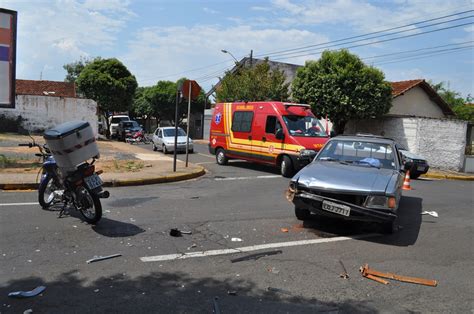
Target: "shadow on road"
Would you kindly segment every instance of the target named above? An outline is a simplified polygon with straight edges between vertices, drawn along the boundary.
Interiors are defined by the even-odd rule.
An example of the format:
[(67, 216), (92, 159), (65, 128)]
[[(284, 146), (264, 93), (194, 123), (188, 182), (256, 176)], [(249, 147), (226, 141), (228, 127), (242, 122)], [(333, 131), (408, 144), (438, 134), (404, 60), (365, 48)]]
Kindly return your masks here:
[(92, 226), (92, 229), (99, 234), (108, 237), (127, 237), (134, 236), (141, 233), (145, 232), (145, 230), (135, 225), (130, 223), (126, 223), (118, 221), (103, 217), (100, 222), (96, 225)]
[(121, 198), (108, 202), (107, 203), (108, 206), (117, 207), (132, 207), (149, 201), (157, 199), (159, 197), (137, 197), (133, 198)]
[[(107, 277), (102, 277), (92, 282), (86, 282), (84, 278), (79, 278), (77, 270), (61, 274), (55, 281), (47, 281), (38, 277), (30, 277), (11, 281), (3, 284), (0, 290), (0, 304), (3, 304), (2, 312), (22, 313), (27, 309), (32, 309), (34, 313), (215, 313), (214, 298), (217, 297), (218, 310), (223, 313), (309, 313), (335, 311), (347, 313), (373, 313), (377, 312), (370, 303), (365, 301), (345, 300), (338, 302), (321, 301), (315, 298), (305, 298), (297, 296), (279, 287), (273, 287), (281, 290), (269, 291), (265, 289), (258, 288), (253, 281), (242, 279), (217, 279), (206, 277), (195, 278), (183, 272), (154, 272), (135, 278), (131, 278), (124, 274), (120, 273)], [(21, 290), (30, 290), (41, 285), (47, 286), (42, 295), (27, 299), (14, 299), (6, 297), (9, 292)], [(228, 295), (227, 291), (236, 291), (236, 296)]]
[[(400, 230), (394, 234), (390, 235), (383, 235), (379, 237), (375, 237), (360, 239), (363, 241), (367, 241), (396, 246), (408, 246), (416, 243), (420, 230), (422, 219), (421, 213), (422, 209), (422, 198), (403, 196), (400, 203), (399, 210), (399, 220)], [(380, 226), (375, 223), (349, 221), (327, 217), (317, 215), (314, 219), (303, 223), (303, 227), (321, 237), (344, 236), (349, 236), (361, 234), (380, 232)]]
[(238, 160), (231, 160), (228, 165), (229, 166), (233, 167), (237, 167), (250, 170), (267, 172), (273, 174), (280, 174), (280, 172), (279, 168), (273, 166), (260, 164), (249, 162)]

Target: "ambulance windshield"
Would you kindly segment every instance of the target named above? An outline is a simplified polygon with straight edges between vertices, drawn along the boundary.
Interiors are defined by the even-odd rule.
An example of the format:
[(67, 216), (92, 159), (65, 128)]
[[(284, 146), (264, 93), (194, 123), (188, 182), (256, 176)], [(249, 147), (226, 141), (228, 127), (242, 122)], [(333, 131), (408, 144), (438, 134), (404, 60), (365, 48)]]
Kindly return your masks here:
[(286, 115), (288, 116), (282, 116), (290, 135), (294, 136), (311, 137), (327, 137), (326, 131), (318, 119), (310, 116)]

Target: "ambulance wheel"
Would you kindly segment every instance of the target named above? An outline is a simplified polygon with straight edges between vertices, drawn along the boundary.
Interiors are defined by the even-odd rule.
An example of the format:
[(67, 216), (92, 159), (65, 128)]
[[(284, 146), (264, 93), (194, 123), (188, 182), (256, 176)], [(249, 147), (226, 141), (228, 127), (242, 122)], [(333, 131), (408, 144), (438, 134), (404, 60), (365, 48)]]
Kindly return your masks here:
[(283, 156), (280, 166), (281, 174), (283, 177), (287, 177), (288, 178), (292, 176), (294, 171), (293, 168), (293, 166), (291, 160), (287, 155)]
[(219, 148), (216, 153), (216, 160), (217, 164), (222, 165), (226, 165), (228, 161), (227, 157), (226, 157), (224, 149), (220, 148)]

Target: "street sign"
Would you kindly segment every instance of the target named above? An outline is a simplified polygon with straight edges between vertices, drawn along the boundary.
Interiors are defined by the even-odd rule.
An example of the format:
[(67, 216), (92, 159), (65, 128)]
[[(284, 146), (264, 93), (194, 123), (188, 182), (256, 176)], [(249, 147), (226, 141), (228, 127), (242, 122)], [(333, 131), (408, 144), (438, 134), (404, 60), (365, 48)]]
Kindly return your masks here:
[[(201, 89), (201, 88), (196, 81), (192, 80), (187, 80), (182, 83), (181, 90), (182, 94), (185, 99), (189, 100), (189, 95), (191, 96), (190, 100), (194, 100), (199, 96)], [(190, 87), (191, 89), (191, 94), (190, 91)]]

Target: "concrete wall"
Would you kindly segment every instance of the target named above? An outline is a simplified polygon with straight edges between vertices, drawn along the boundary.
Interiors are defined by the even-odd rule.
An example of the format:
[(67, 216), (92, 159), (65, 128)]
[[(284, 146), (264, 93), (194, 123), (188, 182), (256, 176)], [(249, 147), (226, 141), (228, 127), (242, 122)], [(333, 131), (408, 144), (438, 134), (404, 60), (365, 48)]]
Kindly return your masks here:
[(97, 134), (98, 130), (97, 105), (95, 101), (87, 99), (71, 98), (44, 96), (16, 95), (16, 105), (15, 109), (10, 109), (0, 108), (0, 114), (16, 119), (19, 115), (23, 118), (22, 126), (24, 129), (32, 131), (41, 131), (48, 129), (65, 122), (73, 120), (88, 121), (91, 125), (95, 134)]
[(405, 93), (393, 99), (391, 108), (389, 114), (397, 115), (416, 116), (420, 117), (441, 118), (445, 117), (441, 109), (435, 102), (430, 99), (428, 95), (421, 87), (418, 86), (411, 89)]
[(420, 155), (428, 160), (430, 166), (441, 169), (460, 171), (463, 169), (464, 161), (464, 154), (466, 143), (467, 122), (458, 120), (453, 120), (411, 117), (387, 117), (375, 120), (362, 120), (352, 121), (347, 124), (345, 130), (345, 134), (368, 133), (385, 136), (392, 138), (412, 152)]

